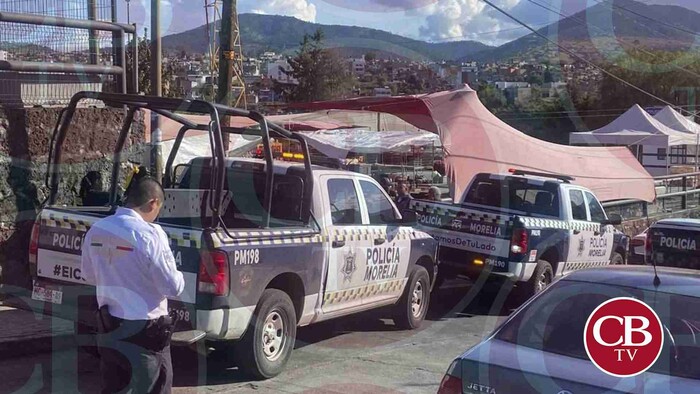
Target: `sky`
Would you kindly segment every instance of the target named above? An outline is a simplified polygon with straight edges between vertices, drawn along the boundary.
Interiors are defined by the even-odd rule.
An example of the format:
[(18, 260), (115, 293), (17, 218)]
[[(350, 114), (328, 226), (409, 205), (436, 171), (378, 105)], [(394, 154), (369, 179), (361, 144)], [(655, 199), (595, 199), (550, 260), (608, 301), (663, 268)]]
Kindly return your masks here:
[[(480, 0), (238, 0), (239, 14), (249, 12), (293, 16), (303, 20), (324, 24), (337, 24), (375, 28), (412, 38), (434, 42), (461, 40), (475, 40), (491, 45), (499, 45), (525, 35), (528, 31)], [(496, 4), (534, 27), (541, 27), (557, 21), (561, 16), (536, 6), (533, 2), (547, 5), (565, 15), (571, 15), (588, 7), (607, 0), (491, 0)], [(164, 34), (178, 33), (203, 25), (206, 21), (204, 8), (205, 0), (161, 0), (161, 29)], [(150, 0), (130, 0), (131, 21), (143, 27), (150, 25)], [(700, 0), (643, 0), (648, 4), (668, 4), (681, 6), (700, 12)], [(126, 0), (119, 0), (119, 20), (126, 22)]]

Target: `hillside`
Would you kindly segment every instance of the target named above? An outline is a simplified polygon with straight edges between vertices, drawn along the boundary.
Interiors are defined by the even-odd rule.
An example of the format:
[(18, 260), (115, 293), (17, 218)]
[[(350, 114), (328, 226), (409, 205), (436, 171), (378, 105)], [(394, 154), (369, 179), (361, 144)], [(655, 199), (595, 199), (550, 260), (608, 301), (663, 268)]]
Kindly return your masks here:
[[(700, 32), (700, 14), (682, 7), (666, 5), (650, 5), (630, 0), (615, 0), (615, 5), (631, 11), (615, 8), (608, 2), (600, 3), (583, 11), (543, 28), (538, 31), (556, 42), (574, 50), (579, 54), (586, 55), (591, 60), (611, 59), (621, 54), (623, 47), (640, 46), (650, 49), (679, 50), (690, 50), (696, 38), (692, 35), (650, 20), (634, 13), (640, 14), (686, 30)], [(481, 61), (495, 61), (518, 57), (541, 59), (551, 55), (557, 47), (548, 48), (549, 44), (533, 33), (503, 45), (480, 53), (473, 57), (467, 56), (463, 59), (473, 59)]]
[[(325, 25), (306, 22), (295, 18), (275, 15), (243, 14), (239, 16), (244, 54), (251, 57), (265, 51), (285, 52), (295, 50), (304, 34), (312, 33), (321, 27), (325, 35), (328, 46), (342, 48), (343, 53), (355, 56), (371, 51), (377, 52), (382, 56), (398, 56), (417, 59), (446, 60), (453, 60), (469, 56), (491, 48), (484, 44), (473, 41), (460, 41), (444, 43), (429, 43), (411, 39), (379, 30), (353, 26)], [(201, 27), (181, 33), (163, 37), (163, 46), (166, 51), (185, 51), (189, 53), (204, 53), (208, 45), (206, 26)]]

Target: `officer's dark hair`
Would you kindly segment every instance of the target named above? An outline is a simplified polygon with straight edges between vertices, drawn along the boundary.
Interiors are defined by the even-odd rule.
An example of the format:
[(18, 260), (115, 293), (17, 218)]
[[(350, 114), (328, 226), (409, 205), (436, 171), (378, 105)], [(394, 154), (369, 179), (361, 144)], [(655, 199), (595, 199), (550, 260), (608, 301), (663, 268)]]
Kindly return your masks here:
[(155, 178), (148, 176), (146, 176), (137, 180), (131, 184), (126, 196), (126, 205), (132, 207), (139, 207), (154, 199), (157, 199), (162, 202), (164, 201), (164, 191), (160, 183)]

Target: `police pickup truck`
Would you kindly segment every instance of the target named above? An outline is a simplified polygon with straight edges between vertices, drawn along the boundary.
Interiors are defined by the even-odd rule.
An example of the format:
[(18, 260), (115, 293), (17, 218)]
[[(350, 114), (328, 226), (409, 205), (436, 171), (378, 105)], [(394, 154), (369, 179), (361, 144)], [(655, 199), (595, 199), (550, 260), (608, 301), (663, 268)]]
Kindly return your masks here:
[(625, 264), (629, 240), (612, 226), (621, 222), (620, 216), (609, 218), (592, 192), (582, 187), (571, 184), (571, 177), (515, 170), (508, 175), (478, 173), (469, 187), (461, 204), (454, 204), (414, 200), (411, 205), (417, 216), (419, 228), (432, 234), (439, 242), (440, 282), (445, 278), (464, 274), (476, 280), (482, 273), (488, 281), (500, 282), (505, 279), (517, 282), (517, 289), (528, 296), (538, 292), (551, 283), (555, 277), (577, 269), (610, 264)]
[[(406, 225), (398, 210), (376, 181), (369, 176), (312, 166), (303, 137), (268, 122), (259, 114), (205, 102), (98, 93), (82, 93), (74, 97), (57, 126), (52, 143), (48, 183), (50, 194), (34, 225), (29, 253), (30, 266), (34, 279), (30, 303), (34, 310), (94, 326), (95, 288), (80, 275), (80, 257), (84, 235), (94, 222), (113, 213), (119, 203), (116, 182), (112, 182), (107, 206), (68, 206), (57, 203), (61, 179), (62, 147), (77, 103), (82, 99), (101, 100), (108, 105), (125, 108), (127, 114), (116, 147), (112, 179), (120, 179), (120, 155), (136, 110), (148, 109), (183, 125), (167, 163), (164, 181), (165, 201), (158, 222), (168, 234), (178, 269), (183, 272), (186, 283), (184, 293), (168, 303), (180, 318), (173, 341), (188, 343), (204, 340), (232, 351), (241, 368), (257, 378), (269, 378), (281, 372), (294, 347), (297, 327), (386, 306), (398, 327), (416, 329), (426, 316), (436, 269), (437, 242), (429, 235)], [(222, 141), (230, 133), (249, 133), (263, 138), (265, 160), (225, 158)], [(171, 168), (184, 135), (191, 130), (207, 131), (211, 137), (213, 157), (196, 158), (187, 164)], [(306, 153), (304, 163), (273, 162), (270, 152), (270, 136), (295, 140)], [(258, 121), (258, 127), (243, 130), (220, 126), (219, 116), (242, 116)], [(205, 124), (191, 122), (182, 112), (207, 117)], [(113, 253), (129, 253), (128, 247)], [(235, 341), (234, 347), (222, 346)]]
[(700, 245), (700, 220), (696, 219), (664, 219), (655, 223), (648, 229), (645, 244), (645, 259), (647, 264), (663, 266), (696, 269), (700, 269), (700, 255), (698, 252)]

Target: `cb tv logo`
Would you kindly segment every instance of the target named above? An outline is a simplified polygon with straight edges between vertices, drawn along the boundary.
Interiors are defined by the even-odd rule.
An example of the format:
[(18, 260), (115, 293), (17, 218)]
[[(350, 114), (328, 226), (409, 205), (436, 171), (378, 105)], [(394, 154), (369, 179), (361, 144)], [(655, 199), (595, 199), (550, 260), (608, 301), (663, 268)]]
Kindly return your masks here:
[(592, 312), (587, 321), (584, 332), (584, 343), (587, 354), (594, 365), (607, 374), (618, 377), (631, 377), (642, 373), (649, 369), (657, 360), (661, 353), (664, 339), (664, 331), (662, 323), (654, 310), (645, 303), (637, 299), (625, 297), (611, 299), (601, 304)]

